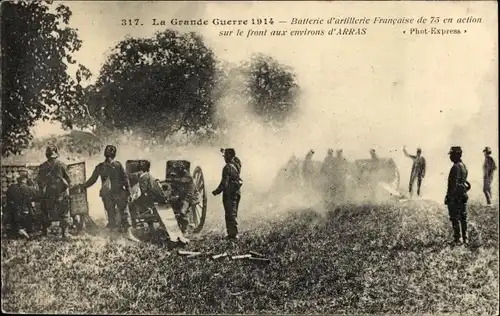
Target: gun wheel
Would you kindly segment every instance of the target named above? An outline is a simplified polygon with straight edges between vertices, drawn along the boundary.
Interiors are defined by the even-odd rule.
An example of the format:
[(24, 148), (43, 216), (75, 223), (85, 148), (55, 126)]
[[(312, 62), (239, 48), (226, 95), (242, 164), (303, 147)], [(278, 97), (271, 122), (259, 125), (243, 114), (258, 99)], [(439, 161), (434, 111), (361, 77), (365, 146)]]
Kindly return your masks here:
[(203, 173), (200, 167), (197, 166), (194, 170), (193, 174), (193, 178), (196, 202), (195, 204), (191, 205), (191, 211), (188, 217), (189, 223), (193, 230), (193, 233), (198, 233), (202, 230), (205, 223), (206, 218), (207, 206), (207, 197), (205, 183)]

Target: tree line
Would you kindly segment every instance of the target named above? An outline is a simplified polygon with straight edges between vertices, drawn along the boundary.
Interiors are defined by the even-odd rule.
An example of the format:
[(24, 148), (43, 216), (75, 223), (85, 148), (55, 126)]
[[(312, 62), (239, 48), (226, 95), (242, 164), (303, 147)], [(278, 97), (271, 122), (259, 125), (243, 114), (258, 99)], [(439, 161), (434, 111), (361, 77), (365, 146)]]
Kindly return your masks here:
[[(224, 123), (215, 119), (215, 107), (228, 92), (236, 94), (249, 104), (252, 111), (270, 125), (279, 125), (292, 115), (297, 106), (298, 84), (293, 69), (266, 55), (256, 54), (249, 59), (236, 64), (230, 64), (218, 58), (200, 35), (194, 32), (182, 33), (168, 29), (156, 33), (150, 38), (126, 38), (114, 46), (96, 77), (95, 83), (84, 87), (82, 83), (92, 77), (90, 71), (75, 60), (74, 55), (83, 44), (76, 30), (68, 26), (72, 13), (69, 7), (62, 4), (53, 7), (51, 1), (19, 1), (2, 4), (2, 58), (4, 73), (2, 77), (2, 155), (18, 154), (33, 140), (30, 130), (38, 120), (49, 120), (61, 122), (64, 129), (92, 127), (97, 135), (115, 132), (139, 131), (152, 138), (161, 139), (180, 131), (198, 133), (202, 137), (208, 137), (224, 127)], [(75, 80), (69, 75), (68, 64), (76, 64)], [(241, 83), (235, 87), (234, 82)]]

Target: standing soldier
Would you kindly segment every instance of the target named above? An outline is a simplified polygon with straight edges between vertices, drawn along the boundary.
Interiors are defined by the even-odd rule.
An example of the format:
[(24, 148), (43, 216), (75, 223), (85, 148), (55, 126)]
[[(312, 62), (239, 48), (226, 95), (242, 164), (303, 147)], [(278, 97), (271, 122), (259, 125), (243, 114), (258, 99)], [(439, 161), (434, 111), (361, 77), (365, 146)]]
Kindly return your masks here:
[(314, 165), (312, 159), (312, 158), (315, 153), (316, 152), (312, 149), (310, 150), (309, 150), (305, 157), (303, 164), (302, 171), (302, 176), (304, 180), (306, 185), (311, 185), (314, 178)]
[(241, 196), (240, 190), (242, 183), (240, 176), (241, 168), (241, 163), (238, 163), (240, 159), (236, 159), (235, 149), (231, 148), (224, 149), (224, 159), (226, 163), (222, 171), (222, 178), (218, 188), (211, 193), (215, 196), (221, 193), (223, 194), (223, 204), (225, 212), (226, 230), (227, 228), (228, 239), (238, 239), (238, 225), (237, 221), (238, 209)]
[(452, 224), (454, 235), (454, 243), (460, 243), (460, 234), (462, 237), (463, 243), (467, 244), (467, 209), (466, 209), (468, 198), (467, 190), (470, 190), (470, 184), (467, 180), (468, 172), (466, 166), (461, 160), (462, 154), (461, 146), (451, 147), (449, 154), (450, 160), (454, 163), (449, 173), (447, 193), (445, 199), (445, 203), (448, 207), (449, 217)]
[(102, 185), (100, 192), (100, 196), (103, 202), (108, 218), (108, 223), (107, 227), (113, 232), (119, 229), (124, 237), (132, 241), (138, 241), (133, 235), (131, 229), (131, 220), (129, 212), (128, 204), (131, 194), (131, 190), (128, 176), (123, 166), (120, 162), (115, 160), (117, 150), (115, 146), (111, 145), (107, 145), (104, 152), (105, 160), (96, 166), (91, 176), (81, 187), (86, 189), (94, 185), (98, 178), (101, 177)]
[(410, 178), (409, 187), (409, 192), (411, 197), (412, 195), (415, 179), (417, 179), (417, 195), (420, 196), (420, 192), (422, 180), (425, 176), (426, 170), (426, 162), (425, 158), (421, 155), (422, 151), (421, 148), (417, 148), (416, 155), (411, 155), (406, 151), (406, 147), (403, 147), (403, 152), (405, 156), (411, 158), (413, 161)]
[(347, 160), (344, 158), (342, 149), (336, 151), (335, 164), (335, 171), (337, 178), (337, 198), (343, 201), (346, 197), (347, 192), (346, 187), (347, 187), (348, 165)]
[(71, 182), (68, 173), (66, 165), (58, 160), (58, 152), (57, 147), (51, 145), (46, 148), (47, 161), (40, 165), (38, 177), (38, 185), (41, 192), (41, 209), (44, 216), (43, 235), (46, 237), (51, 221), (60, 221), (60, 225), (63, 238), (68, 237), (67, 232), (70, 223), (70, 212), (69, 189)]
[(485, 195), (487, 202), (488, 205), (491, 205), (492, 194), (491, 189), (491, 185), (493, 178), (494, 171), (496, 170), (496, 166), (495, 162), (491, 156), (491, 151), (490, 147), (486, 147), (483, 151), (485, 158), (483, 165), (483, 191)]
[(334, 168), (335, 160), (333, 156), (333, 149), (328, 149), (327, 154), (321, 166), (320, 173), (320, 179), (322, 180), (323, 190), (325, 194), (324, 199), (331, 199), (335, 195), (336, 189), (336, 177)]
[(13, 233), (16, 233), (29, 239), (30, 238), (29, 234), (33, 232), (33, 221), (34, 209), (32, 204), (39, 194), (33, 182), (29, 177), (28, 170), (21, 170), (17, 179), (17, 183), (10, 185), (6, 193), (7, 207), (7, 213), (9, 217), (9, 222)]

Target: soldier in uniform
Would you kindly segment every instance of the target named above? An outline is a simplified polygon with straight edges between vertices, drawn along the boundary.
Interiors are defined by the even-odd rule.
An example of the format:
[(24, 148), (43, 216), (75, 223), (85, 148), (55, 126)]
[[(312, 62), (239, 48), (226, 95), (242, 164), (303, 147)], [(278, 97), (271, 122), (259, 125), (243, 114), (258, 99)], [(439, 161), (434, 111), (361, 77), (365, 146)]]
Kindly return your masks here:
[(100, 177), (102, 182), (102, 186), (100, 191), (100, 195), (107, 213), (108, 221), (107, 227), (113, 232), (120, 230), (124, 237), (132, 241), (138, 241), (133, 235), (131, 229), (131, 220), (129, 212), (128, 204), (131, 194), (131, 190), (128, 176), (123, 166), (120, 162), (115, 160), (117, 150), (115, 146), (111, 145), (107, 145), (104, 151), (105, 161), (96, 166), (91, 176), (81, 187), (87, 189), (96, 183), (97, 179)]
[[(139, 185), (141, 194), (137, 199), (131, 203), (131, 209), (133, 208), (136, 214), (136, 215), (143, 214), (154, 214), (153, 210), (155, 209), (155, 202), (163, 203), (167, 203), (168, 196), (162, 189), (158, 182), (150, 173), (150, 161), (144, 160), (139, 163), (139, 171), (133, 175), (137, 177), (137, 181)], [(149, 222), (150, 229), (152, 230), (155, 228), (151, 226), (151, 222)]]
[(40, 165), (38, 177), (38, 185), (41, 195), (41, 210), (44, 215), (43, 234), (46, 235), (52, 220), (60, 221), (60, 225), (63, 239), (68, 237), (67, 232), (70, 222), (70, 212), (69, 189), (71, 182), (66, 165), (57, 159), (58, 155), (57, 147), (52, 145), (47, 147), (46, 152), (47, 161)]
[(323, 190), (325, 194), (324, 199), (329, 198), (335, 195), (336, 189), (335, 160), (333, 156), (333, 149), (328, 149), (327, 154), (321, 166), (320, 175), (323, 181)]
[(29, 234), (33, 232), (33, 220), (34, 210), (33, 203), (38, 197), (38, 192), (36, 187), (32, 180), (29, 178), (29, 174), (27, 170), (20, 170), (17, 182), (9, 186), (6, 193), (6, 198), (7, 202), (6, 207), (12, 232), (29, 239), (30, 238)]
[(467, 180), (468, 172), (466, 166), (461, 160), (462, 154), (462, 149), (458, 145), (450, 149), (449, 153), (450, 159), (453, 163), (450, 173), (449, 172), (447, 193), (445, 199), (445, 203), (448, 208), (449, 216), (453, 229), (454, 243), (460, 243), (460, 235), (464, 243), (467, 243), (467, 204), (468, 198), (467, 191), (470, 190), (470, 184)]
[(315, 153), (316, 152), (312, 149), (307, 153), (303, 163), (302, 170), (302, 176), (304, 180), (306, 185), (311, 185), (312, 182), (314, 178), (314, 165), (312, 159), (312, 158)]
[(176, 219), (182, 233), (185, 234), (187, 231), (189, 223), (188, 218), (188, 214), (190, 205), (194, 204), (194, 199), (196, 198), (194, 194), (194, 182), (192, 177), (184, 166), (181, 165), (174, 168), (169, 176), (170, 178), (175, 179), (172, 185), (171, 190), (171, 197), (176, 197), (171, 200), (171, 205), (174, 211)]
[(417, 180), (417, 195), (420, 196), (422, 180), (425, 176), (426, 170), (426, 162), (425, 158), (421, 155), (422, 151), (421, 148), (417, 148), (416, 155), (411, 155), (406, 151), (406, 147), (403, 147), (403, 152), (405, 156), (413, 160), (410, 178), (409, 187), (409, 192), (411, 197), (413, 194), (413, 188), (415, 180)]
[(494, 171), (496, 170), (496, 166), (495, 162), (491, 156), (491, 151), (490, 147), (486, 147), (483, 151), (485, 158), (483, 165), (483, 192), (486, 198), (488, 206), (489, 205), (491, 205), (492, 192), (491, 191), (491, 185), (493, 178)]
[(336, 177), (337, 195), (336, 197), (341, 200), (345, 199), (347, 191), (346, 191), (348, 171), (348, 165), (347, 161), (343, 156), (343, 150), (341, 149), (336, 151), (336, 156), (334, 162), (334, 168), (336, 172)]
[(238, 209), (241, 196), (241, 192), (240, 190), (242, 183), (240, 176), (241, 166), (242, 165), (237, 162), (234, 148), (228, 148), (224, 150), (224, 159), (226, 164), (222, 171), (222, 178), (218, 188), (211, 193), (215, 196), (221, 193), (223, 194), (222, 199), (225, 212), (226, 230), (227, 228), (228, 239), (238, 239), (238, 225), (237, 221)]

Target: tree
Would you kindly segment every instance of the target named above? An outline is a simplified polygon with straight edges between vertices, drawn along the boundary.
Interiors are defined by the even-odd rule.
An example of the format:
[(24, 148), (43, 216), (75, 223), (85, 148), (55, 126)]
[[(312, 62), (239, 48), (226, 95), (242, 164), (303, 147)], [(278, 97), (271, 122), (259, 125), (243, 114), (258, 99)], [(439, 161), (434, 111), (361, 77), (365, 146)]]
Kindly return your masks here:
[(246, 78), (246, 93), (253, 110), (266, 121), (270, 123), (277, 123), (282, 122), (292, 114), (296, 108), (297, 104), (296, 102), (298, 87), (295, 74), (291, 68), (280, 63), (271, 57), (261, 54), (253, 55), (249, 62), (243, 62), (240, 66), (243, 73)]
[(213, 109), (212, 91), (214, 86), (216, 60), (212, 50), (207, 47), (200, 36), (194, 33), (181, 33), (170, 30), (157, 32), (153, 38), (128, 38), (122, 41), (114, 48), (101, 69), (94, 91), (88, 100), (90, 112), (102, 123), (101, 128), (110, 129), (141, 131), (151, 136), (167, 136), (179, 130), (194, 131), (211, 125)]
[(16, 154), (26, 147), (31, 139), (30, 128), (40, 119), (47, 120), (52, 119), (61, 121), (65, 127), (72, 127), (72, 119), (81, 113), (79, 99), (84, 95), (80, 82), (90, 76), (88, 69), (81, 65), (77, 65), (76, 83), (68, 74), (68, 64), (77, 64), (71, 55), (79, 50), (82, 42), (79, 38), (75, 29), (67, 27), (72, 14), (69, 8), (63, 5), (51, 6), (51, 2), (28, 1), (2, 2), (2, 68), (3, 72), (2, 81), (2, 155), (6, 156), (12, 153)]

